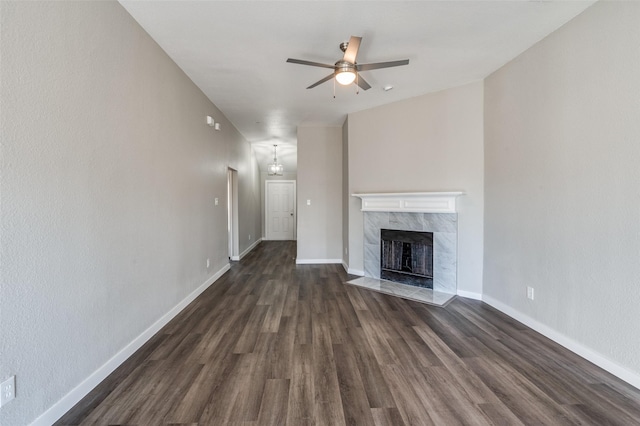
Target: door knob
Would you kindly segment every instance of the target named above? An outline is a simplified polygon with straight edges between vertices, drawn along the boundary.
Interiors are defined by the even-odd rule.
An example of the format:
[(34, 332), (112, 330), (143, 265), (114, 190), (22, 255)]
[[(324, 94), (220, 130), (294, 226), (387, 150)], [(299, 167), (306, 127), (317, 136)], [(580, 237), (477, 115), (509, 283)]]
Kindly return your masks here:
[(291, 213), (289, 214), (292, 216), (295, 214)]

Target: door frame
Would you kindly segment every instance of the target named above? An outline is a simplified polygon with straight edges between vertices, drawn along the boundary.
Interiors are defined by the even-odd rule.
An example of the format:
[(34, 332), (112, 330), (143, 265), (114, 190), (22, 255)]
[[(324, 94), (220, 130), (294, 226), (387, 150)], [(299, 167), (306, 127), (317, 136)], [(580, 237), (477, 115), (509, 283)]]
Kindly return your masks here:
[(293, 220), (293, 241), (297, 240), (297, 195), (296, 180), (286, 180), (272, 179), (270, 180), (265, 180), (265, 224), (264, 222), (265, 230), (265, 240), (270, 240), (269, 235), (269, 231), (268, 224), (270, 219), (269, 200), (269, 185), (273, 183), (293, 183), (293, 211), (294, 215)]
[(238, 183), (237, 170), (230, 167), (227, 168), (227, 202), (228, 248), (228, 256), (231, 261), (239, 261), (240, 259), (239, 253), (238, 206)]

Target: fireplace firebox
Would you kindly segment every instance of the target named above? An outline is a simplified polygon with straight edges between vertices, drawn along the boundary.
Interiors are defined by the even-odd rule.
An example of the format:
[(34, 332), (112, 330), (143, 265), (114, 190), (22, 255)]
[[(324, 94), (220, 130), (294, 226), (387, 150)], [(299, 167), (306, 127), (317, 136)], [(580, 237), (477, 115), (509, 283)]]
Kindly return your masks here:
[(380, 278), (424, 288), (433, 288), (433, 232), (427, 232), (407, 231), (397, 230), (381, 229), (381, 235)]

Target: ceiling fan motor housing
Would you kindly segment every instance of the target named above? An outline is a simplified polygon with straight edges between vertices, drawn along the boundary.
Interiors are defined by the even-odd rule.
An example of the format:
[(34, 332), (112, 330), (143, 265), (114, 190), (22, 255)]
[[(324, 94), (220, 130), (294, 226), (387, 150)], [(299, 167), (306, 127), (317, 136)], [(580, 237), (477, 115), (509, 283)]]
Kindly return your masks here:
[(336, 73), (347, 72), (356, 72), (356, 65), (343, 60), (342, 60), (335, 62), (335, 69)]

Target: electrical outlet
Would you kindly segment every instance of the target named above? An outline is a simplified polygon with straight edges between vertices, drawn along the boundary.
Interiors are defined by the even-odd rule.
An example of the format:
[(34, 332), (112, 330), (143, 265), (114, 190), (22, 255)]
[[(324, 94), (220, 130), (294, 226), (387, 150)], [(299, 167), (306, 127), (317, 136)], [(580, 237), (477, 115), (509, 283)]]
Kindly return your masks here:
[(344, 248), (345, 254), (346, 256), (348, 253), (348, 248), (346, 247)]
[(210, 266), (210, 260), (211, 259), (207, 258), (206, 263), (206, 267), (209, 268)]
[(0, 384), (0, 406), (3, 406), (7, 403), (15, 398), (15, 377), (14, 375)]
[(251, 238), (251, 234), (248, 235), (248, 239), (250, 242)]
[(527, 289), (527, 298), (531, 300), (534, 300), (534, 288), (528, 286)]

